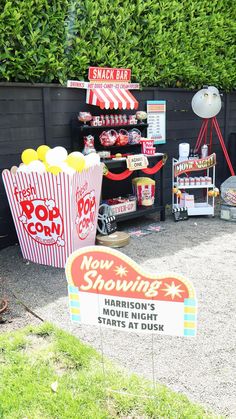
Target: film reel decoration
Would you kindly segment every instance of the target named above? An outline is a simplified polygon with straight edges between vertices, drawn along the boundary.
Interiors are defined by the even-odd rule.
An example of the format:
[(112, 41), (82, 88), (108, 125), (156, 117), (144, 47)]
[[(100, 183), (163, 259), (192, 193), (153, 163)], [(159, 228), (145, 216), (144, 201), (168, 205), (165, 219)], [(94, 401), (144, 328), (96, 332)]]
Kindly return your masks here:
[(114, 214), (113, 213), (111, 206), (110, 206), (106, 204), (102, 204), (99, 206), (97, 230), (100, 234), (104, 235), (108, 235), (116, 231), (117, 229), (116, 219)]

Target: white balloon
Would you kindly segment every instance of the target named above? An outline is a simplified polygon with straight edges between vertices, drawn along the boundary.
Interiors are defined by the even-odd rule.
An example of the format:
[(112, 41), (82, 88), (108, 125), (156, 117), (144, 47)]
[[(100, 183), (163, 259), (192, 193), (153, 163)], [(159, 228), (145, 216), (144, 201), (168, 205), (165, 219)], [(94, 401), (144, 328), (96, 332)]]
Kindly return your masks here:
[(87, 168), (101, 164), (100, 163), (100, 156), (96, 153), (91, 153), (85, 156), (85, 167)]
[(46, 172), (46, 168), (44, 164), (40, 161), (38, 160), (34, 160), (36, 161), (33, 161), (28, 164), (28, 168), (29, 172), (45, 173)]
[(68, 155), (67, 150), (63, 147), (59, 146), (52, 149), (48, 150), (45, 157), (48, 164), (53, 166), (56, 165), (56, 166), (60, 163), (65, 161)]
[(28, 165), (22, 164), (18, 167), (17, 172), (18, 173), (20, 172), (25, 173), (29, 173)]
[(74, 175), (75, 172), (76, 174), (76, 170), (70, 167), (66, 162), (61, 162), (63, 163), (59, 163), (57, 166), (61, 168), (63, 172), (69, 175)]
[(221, 98), (219, 92), (217, 88), (213, 86), (209, 86), (209, 87), (202, 89), (195, 94), (192, 99), (192, 108), (195, 114), (202, 118), (211, 118), (215, 116), (220, 112), (221, 108)]
[(17, 173), (18, 169), (18, 167), (16, 166), (12, 166), (10, 170), (11, 174), (15, 175)]
[(211, 91), (211, 92), (216, 94), (219, 95), (219, 90), (214, 86), (208, 86), (208, 90)]

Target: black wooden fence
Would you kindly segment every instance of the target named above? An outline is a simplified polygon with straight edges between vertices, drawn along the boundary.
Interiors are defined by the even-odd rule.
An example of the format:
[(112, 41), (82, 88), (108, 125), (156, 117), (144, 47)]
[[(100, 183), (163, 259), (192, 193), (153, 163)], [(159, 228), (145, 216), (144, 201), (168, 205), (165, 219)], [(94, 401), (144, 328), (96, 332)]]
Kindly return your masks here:
[[(60, 145), (65, 147), (69, 150), (71, 146), (71, 131), (70, 122), (81, 110), (88, 110), (99, 115), (98, 107), (85, 105), (85, 90), (67, 88), (55, 85), (40, 85), (4, 83), (0, 84), (0, 170), (19, 164), (21, 152), (26, 148), (36, 148), (43, 143), (52, 147)], [(169, 89), (147, 88), (141, 91), (135, 91), (134, 95), (140, 103), (139, 110), (146, 110), (146, 100), (167, 100), (167, 117), (166, 121), (167, 133), (167, 143), (159, 146), (158, 151), (167, 153), (169, 157), (168, 162), (165, 167), (165, 192), (166, 203), (170, 202), (171, 180), (171, 158), (178, 156), (178, 146), (180, 142), (187, 141), (194, 147), (201, 124), (201, 119), (196, 117), (191, 108), (191, 100), (194, 92), (183, 89)], [(217, 118), (227, 145), (230, 138), (230, 147), (234, 168), (236, 169), (235, 151), (236, 147), (236, 93), (222, 95), (223, 107)], [(0, 185), (0, 247), (4, 247), (16, 241), (15, 232), (9, 209), (4, 187), (1, 178)], [(215, 134), (213, 140), (214, 150), (217, 154), (217, 185), (229, 175), (218, 139)]]

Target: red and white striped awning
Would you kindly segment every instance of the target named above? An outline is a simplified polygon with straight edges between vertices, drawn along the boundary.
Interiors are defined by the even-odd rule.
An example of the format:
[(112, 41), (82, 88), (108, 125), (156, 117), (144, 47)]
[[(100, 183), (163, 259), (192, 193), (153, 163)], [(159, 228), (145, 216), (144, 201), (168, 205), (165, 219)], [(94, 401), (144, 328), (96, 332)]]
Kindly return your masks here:
[(87, 89), (86, 103), (89, 104), (98, 106), (102, 109), (137, 109), (139, 104), (135, 97), (131, 94), (129, 90), (116, 88), (114, 87), (112, 88), (105, 88)]

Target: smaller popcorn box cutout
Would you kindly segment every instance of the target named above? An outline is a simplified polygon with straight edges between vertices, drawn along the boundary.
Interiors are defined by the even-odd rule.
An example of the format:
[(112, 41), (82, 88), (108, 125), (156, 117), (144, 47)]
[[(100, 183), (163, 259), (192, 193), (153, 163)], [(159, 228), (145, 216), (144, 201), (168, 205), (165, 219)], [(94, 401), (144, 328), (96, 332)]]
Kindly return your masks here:
[(18, 238), (23, 258), (40, 264), (63, 268), (69, 255), (75, 250), (95, 243), (98, 211), (102, 180), (102, 166), (96, 166), (72, 176), (65, 173), (60, 173), (56, 176), (51, 173), (40, 174), (36, 173), (19, 173), (13, 174), (8, 170), (4, 170), (2, 176)]

